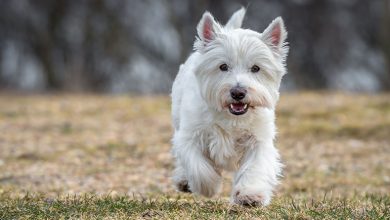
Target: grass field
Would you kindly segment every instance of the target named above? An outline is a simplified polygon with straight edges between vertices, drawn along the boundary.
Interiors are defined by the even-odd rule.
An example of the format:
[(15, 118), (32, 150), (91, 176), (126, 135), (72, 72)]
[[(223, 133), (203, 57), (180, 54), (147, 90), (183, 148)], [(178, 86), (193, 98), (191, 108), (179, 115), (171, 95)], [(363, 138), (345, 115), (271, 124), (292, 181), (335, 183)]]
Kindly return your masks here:
[(285, 164), (284, 177), (271, 205), (265, 208), (248, 208), (228, 205), (231, 174), (225, 173), (224, 189), (221, 195), (212, 199), (176, 193), (169, 178), (173, 167), (169, 151), (172, 132), (170, 121), (170, 99), (164, 96), (150, 97), (80, 95), (40, 95), (28, 96), (4, 94), (0, 95), (0, 219), (52, 219), (71, 218), (94, 219), (98, 218), (111, 219), (175, 219), (201, 218), (214, 219), (238, 218), (247, 219), (276, 219), (390, 219), (390, 94), (372, 95), (358, 95), (334, 93), (298, 93), (282, 95), (277, 111), (278, 138), (276, 142)]

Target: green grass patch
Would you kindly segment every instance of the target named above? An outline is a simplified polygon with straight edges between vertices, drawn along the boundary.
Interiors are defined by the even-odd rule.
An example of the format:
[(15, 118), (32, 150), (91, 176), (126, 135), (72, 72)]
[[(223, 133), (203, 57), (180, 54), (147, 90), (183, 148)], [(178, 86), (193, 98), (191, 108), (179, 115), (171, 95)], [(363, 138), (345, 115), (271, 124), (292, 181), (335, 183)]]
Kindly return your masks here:
[(386, 195), (379, 195), (357, 196), (349, 199), (343, 198), (332, 198), (304, 199), (300, 200), (291, 198), (282, 198), (276, 199), (269, 207), (243, 207), (229, 204), (227, 200), (214, 200), (192, 197), (168, 197), (162, 196), (158, 197), (142, 198), (131, 196), (99, 196), (87, 194), (80, 196), (71, 196), (55, 198), (47, 198), (42, 195), (34, 196), (28, 195), (21, 198), (12, 198), (6, 194), (0, 195), (0, 219), (105, 219), (109, 218), (116, 219), (217, 219), (390, 219), (390, 196)]

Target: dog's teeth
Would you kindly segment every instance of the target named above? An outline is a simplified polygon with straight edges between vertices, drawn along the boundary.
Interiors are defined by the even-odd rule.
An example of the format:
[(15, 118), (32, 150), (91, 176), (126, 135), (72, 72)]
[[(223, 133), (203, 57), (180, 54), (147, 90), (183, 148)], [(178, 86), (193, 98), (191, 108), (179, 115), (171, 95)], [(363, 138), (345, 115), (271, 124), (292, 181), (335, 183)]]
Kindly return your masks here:
[(233, 109), (234, 109), (234, 105), (232, 104), (230, 104), (230, 108)]
[(245, 110), (247, 108), (247, 104), (245, 104), (244, 107)]

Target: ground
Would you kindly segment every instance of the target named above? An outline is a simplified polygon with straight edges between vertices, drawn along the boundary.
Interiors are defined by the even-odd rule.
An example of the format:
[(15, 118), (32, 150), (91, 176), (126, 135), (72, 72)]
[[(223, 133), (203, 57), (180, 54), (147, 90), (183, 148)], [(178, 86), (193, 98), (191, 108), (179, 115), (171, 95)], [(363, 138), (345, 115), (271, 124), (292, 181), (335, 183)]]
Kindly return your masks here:
[(265, 208), (248, 208), (228, 205), (231, 174), (225, 172), (223, 194), (211, 199), (178, 193), (173, 189), (170, 177), (173, 166), (170, 151), (170, 141), (172, 133), (169, 96), (139, 97), (135, 96), (65, 95), (18, 95), (0, 94), (0, 211), (0, 219), (31, 218), (81, 218), (85, 219), (106, 218), (153, 218), (162, 219), (205, 218), (214, 219), (237, 218), (250, 219), (299, 218), (329, 218), (390, 219), (390, 94), (367, 95), (305, 92), (301, 93), (283, 94), (277, 109), (278, 136), (276, 142), (285, 167), (281, 184), (271, 205)]

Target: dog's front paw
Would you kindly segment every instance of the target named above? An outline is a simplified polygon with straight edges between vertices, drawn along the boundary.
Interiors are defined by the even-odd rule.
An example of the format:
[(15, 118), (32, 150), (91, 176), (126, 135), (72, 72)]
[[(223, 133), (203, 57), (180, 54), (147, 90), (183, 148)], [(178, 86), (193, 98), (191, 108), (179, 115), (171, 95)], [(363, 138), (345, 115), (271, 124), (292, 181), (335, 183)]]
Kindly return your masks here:
[(238, 190), (234, 192), (232, 200), (233, 203), (245, 206), (264, 206), (268, 205), (270, 201), (270, 196), (266, 194), (268, 193), (255, 192), (251, 192), (251, 193), (239, 190)]
[(176, 184), (177, 189), (182, 192), (188, 193), (192, 193), (192, 192), (189, 187), (188, 181), (187, 180), (183, 180), (177, 183)]

